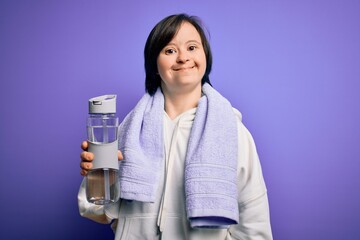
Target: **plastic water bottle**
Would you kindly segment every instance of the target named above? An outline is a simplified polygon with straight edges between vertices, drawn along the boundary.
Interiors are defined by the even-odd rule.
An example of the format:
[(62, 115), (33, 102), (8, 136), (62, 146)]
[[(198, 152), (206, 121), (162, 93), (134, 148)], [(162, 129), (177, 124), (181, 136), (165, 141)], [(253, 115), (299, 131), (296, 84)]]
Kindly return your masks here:
[(117, 155), (118, 149), (118, 119), (115, 115), (116, 111), (116, 95), (105, 95), (89, 99), (89, 116), (87, 121), (88, 151), (94, 153), (93, 167), (91, 171), (89, 171), (86, 177), (86, 190), (87, 200), (92, 203), (99, 205), (102, 205), (118, 201), (119, 197), (119, 189), (118, 172), (119, 168)]

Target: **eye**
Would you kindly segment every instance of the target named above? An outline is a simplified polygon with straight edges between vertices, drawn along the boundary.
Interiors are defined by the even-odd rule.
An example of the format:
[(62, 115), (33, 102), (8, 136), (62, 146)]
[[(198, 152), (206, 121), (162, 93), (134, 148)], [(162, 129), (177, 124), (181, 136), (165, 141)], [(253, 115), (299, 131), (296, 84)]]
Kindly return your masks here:
[(166, 49), (165, 52), (166, 55), (168, 55), (176, 53), (176, 50), (171, 48), (170, 49)]
[(188, 48), (189, 51), (193, 51), (198, 47), (195, 45), (190, 45)]

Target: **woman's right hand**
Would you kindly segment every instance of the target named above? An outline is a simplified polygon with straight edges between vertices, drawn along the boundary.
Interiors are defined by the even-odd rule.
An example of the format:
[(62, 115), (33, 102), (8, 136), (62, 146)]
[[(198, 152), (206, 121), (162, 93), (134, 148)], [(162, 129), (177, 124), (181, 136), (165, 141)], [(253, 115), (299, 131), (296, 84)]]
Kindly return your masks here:
[[(81, 169), (80, 173), (82, 176), (86, 176), (88, 172), (89, 171), (91, 170), (93, 166), (92, 162), (94, 159), (94, 154), (90, 152), (86, 151), (88, 150), (88, 143), (87, 141), (83, 141), (81, 145), (83, 152), (81, 152), (80, 156), (81, 160), (80, 165)], [(118, 159), (120, 162), (123, 158), (123, 156), (120, 150), (118, 150)]]

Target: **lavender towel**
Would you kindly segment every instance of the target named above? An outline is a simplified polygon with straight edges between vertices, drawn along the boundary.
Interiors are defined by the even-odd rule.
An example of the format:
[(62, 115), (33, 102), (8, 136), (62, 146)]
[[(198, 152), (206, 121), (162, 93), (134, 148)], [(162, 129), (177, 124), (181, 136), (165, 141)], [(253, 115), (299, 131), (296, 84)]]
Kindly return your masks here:
[[(230, 103), (206, 82), (202, 89), (204, 95), (200, 99), (191, 132), (185, 162), (185, 189), (187, 216), (192, 227), (226, 228), (231, 224), (238, 224), (238, 205), (237, 200), (238, 196), (237, 185), (237, 127), (236, 118)], [(124, 160), (120, 164), (120, 184), (121, 198), (146, 202), (154, 202), (159, 178), (161, 164), (164, 160), (163, 143), (163, 120), (164, 98), (159, 88), (153, 97), (145, 94), (134, 109), (124, 120), (120, 127), (120, 136), (119, 147), (124, 155)]]

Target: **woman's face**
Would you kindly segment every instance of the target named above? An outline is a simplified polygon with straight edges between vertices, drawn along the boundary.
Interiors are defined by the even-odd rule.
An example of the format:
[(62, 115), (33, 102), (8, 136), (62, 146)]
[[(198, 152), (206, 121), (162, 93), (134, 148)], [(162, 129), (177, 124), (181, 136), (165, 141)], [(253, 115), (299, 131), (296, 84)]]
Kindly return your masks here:
[(182, 93), (186, 91), (191, 91), (195, 89), (201, 90), (201, 81), (205, 73), (206, 67), (206, 56), (203, 47), (200, 35), (192, 24), (184, 22), (175, 36), (161, 51), (157, 59), (157, 64), (158, 72), (162, 80), (161, 85), (164, 93)]

